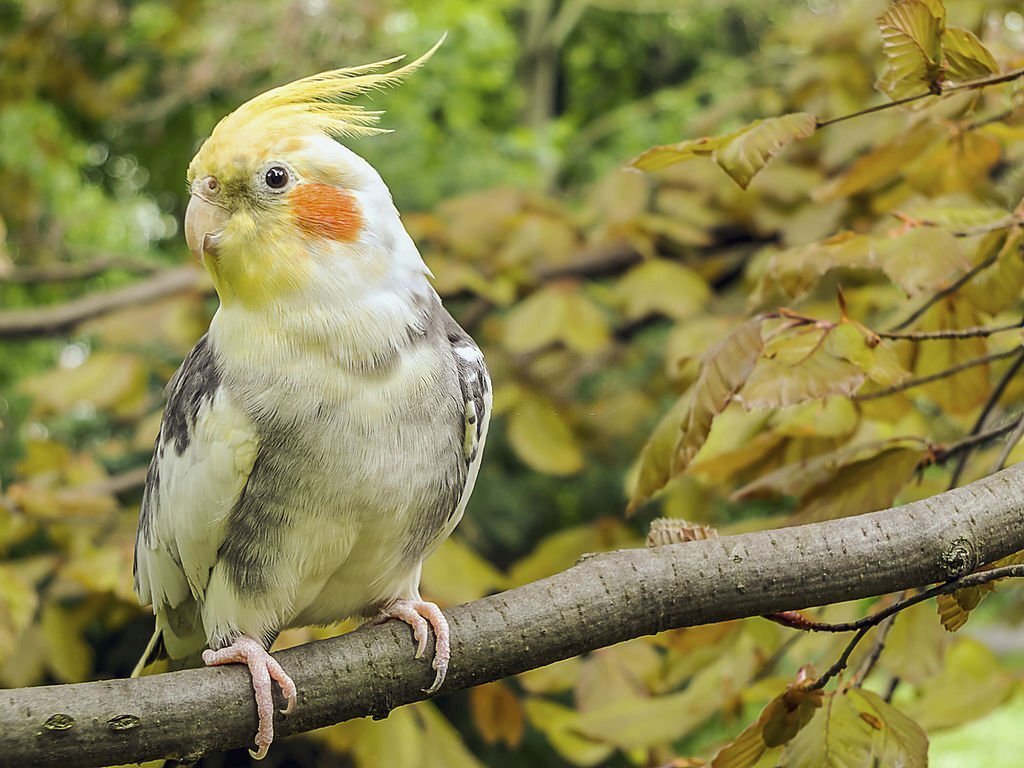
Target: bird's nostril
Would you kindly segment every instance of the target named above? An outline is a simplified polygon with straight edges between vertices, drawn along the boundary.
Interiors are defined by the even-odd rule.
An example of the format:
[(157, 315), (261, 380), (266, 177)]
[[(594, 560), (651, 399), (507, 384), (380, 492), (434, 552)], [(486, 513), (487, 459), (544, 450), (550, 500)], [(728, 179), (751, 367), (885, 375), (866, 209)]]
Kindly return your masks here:
[(210, 176), (205, 179), (205, 184), (207, 191), (211, 193), (215, 193), (219, 191), (220, 187), (219, 181), (213, 176)]

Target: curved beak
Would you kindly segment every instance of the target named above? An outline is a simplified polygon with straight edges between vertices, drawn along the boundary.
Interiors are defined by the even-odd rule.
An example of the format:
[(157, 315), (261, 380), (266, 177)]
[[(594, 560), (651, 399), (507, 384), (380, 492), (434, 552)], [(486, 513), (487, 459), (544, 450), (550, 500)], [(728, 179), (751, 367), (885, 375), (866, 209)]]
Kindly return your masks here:
[(184, 226), (186, 241), (189, 248), (196, 258), (201, 261), (204, 253), (216, 255), (217, 238), (230, 217), (229, 211), (224, 208), (194, 194), (190, 199), (186, 210)]

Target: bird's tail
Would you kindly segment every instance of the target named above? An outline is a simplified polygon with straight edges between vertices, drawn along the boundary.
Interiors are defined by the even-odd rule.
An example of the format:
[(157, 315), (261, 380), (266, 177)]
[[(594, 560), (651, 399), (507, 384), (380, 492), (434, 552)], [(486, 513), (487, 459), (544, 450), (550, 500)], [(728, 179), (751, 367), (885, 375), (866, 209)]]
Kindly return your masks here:
[(167, 658), (167, 654), (163, 639), (163, 633), (161, 628), (157, 627), (154, 631), (141, 657), (135, 666), (131, 674), (131, 678), (136, 678), (141, 676), (146, 668), (158, 662)]

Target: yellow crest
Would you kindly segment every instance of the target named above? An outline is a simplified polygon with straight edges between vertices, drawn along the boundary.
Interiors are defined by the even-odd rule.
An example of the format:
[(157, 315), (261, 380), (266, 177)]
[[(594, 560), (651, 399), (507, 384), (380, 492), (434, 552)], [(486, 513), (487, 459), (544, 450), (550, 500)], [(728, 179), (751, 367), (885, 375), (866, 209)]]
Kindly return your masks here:
[(396, 85), (430, 59), (446, 39), (444, 34), (431, 49), (414, 61), (390, 72), (380, 71), (404, 58), (400, 56), (368, 64), (323, 72), (274, 88), (253, 98), (222, 119), (193, 161), (193, 166), (201, 155), (219, 154), (223, 150), (253, 142), (265, 145), (266, 141), (305, 131), (318, 131), (335, 138), (364, 136), (389, 132), (376, 126), (383, 112), (367, 109), (361, 105), (349, 103), (351, 99), (369, 92)]

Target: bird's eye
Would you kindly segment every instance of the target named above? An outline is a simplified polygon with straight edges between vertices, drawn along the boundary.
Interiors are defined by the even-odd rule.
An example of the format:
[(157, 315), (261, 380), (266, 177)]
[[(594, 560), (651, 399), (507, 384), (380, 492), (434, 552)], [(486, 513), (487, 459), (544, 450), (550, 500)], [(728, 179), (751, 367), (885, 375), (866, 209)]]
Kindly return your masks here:
[(265, 178), (265, 183), (270, 189), (277, 190), (283, 189), (289, 183), (289, 173), (283, 166), (272, 166), (266, 171)]

